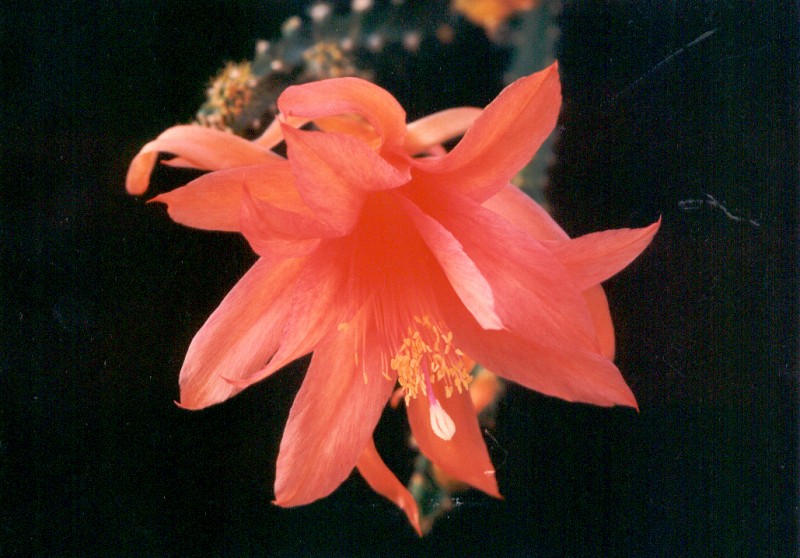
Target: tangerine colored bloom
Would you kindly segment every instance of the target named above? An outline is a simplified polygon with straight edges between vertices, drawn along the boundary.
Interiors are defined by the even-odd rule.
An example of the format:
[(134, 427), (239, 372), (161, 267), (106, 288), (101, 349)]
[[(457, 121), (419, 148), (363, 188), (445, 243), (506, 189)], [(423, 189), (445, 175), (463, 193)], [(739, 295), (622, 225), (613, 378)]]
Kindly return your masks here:
[(471, 21), (476, 24), (484, 28), (490, 35), (496, 32), (500, 25), (513, 14), (519, 11), (530, 10), (539, 3), (538, 0), (453, 0), (452, 5), (452, 9), (461, 13)]
[[(403, 109), (386, 90), (357, 78), (339, 78), (290, 87), (278, 99), (279, 116), (261, 138), (252, 142), (217, 130), (188, 126), (174, 127), (143, 148), (130, 165), (127, 186), (130, 193), (144, 193), (159, 150), (178, 155), (169, 164), (214, 170), (174, 191), (157, 196), (175, 221), (196, 228), (241, 232), (260, 258), (224, 299), (192, 341), (180, 374), (180, 406), (193, 410), (219, 403), (312, 351), (312, 361), (291, 410), (280, 447), (275, 484), (276, 503), (284, 507), (306, 504), (332, 493), (356, 467), (372, 487), (402, 508), (419, 533), (418, 512), (412, 497), (380, 458), (371, 435), (397, 383), (404, 392), (409, 423), (421, 451), (446, 474), (496, 497), (500, 494), (468, 390), (474, 360), (509, 380), (553, 397), (599, 405), (637, 405), (634, 397), (613, 361), (614, 332), (601, 283), (625, 267), (649, 244), (658, 227), (604, 231), (571, 240), (541, 207), (509, 183), (553, 130), (560, 108), (560, 84), (556, 64), (510, 85), (484, 110), (465, 108), (444, 111), (407, 125)], [(439, 144), (463, 133), (463, 139), (447, 154)], [(286, 160), (270, 150), (285, 140)], [(298, 129), (311, 121), (316, 130)]]

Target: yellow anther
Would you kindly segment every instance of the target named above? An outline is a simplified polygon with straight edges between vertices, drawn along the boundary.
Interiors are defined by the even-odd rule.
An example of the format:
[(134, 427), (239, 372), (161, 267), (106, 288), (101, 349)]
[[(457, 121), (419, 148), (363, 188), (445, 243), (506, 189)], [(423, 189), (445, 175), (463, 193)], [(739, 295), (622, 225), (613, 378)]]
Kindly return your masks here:
[(426, 377), (428, 382), (440, 382), (444, 384), (446, 397), (450, 397), (455, 389), (460, 393), (468, 386), (472, 378), (463, 360), (463, 353), (452, 346), (453, 333), (449, 331), (445, 332), (427, 316), (413, 318), (417, 328), (408, 327), (407, 336), (402, 342), (395, 356), (390, 361), (390, 367), (397, 372), (400, 385), (404, 391), (406, 403), (419, 394), (427, 395)]

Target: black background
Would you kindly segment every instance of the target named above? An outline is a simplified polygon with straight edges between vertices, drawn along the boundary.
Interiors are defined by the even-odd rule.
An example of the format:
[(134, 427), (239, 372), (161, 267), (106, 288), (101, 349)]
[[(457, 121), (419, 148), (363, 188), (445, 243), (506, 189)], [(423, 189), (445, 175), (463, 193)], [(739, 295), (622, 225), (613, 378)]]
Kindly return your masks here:
[[(193, 414), (176, 408), (178, 370), (192, 335), (254, 258), (240, 237), (184, 229), (169, 222), (162, 209), (125, 195), (123, 181), (128, 162), (142, 144), (173, 123), (187, 121), (202, 102), (205, 83), (226, 60), (250, 58), (256, 39), (274, 37), (283, 18), (300, 11), (303, 2), (202, 2), (17, 3), (0, 18), (3, 88), (2, 129), (2, 353), (0, 357), (0, 556), (159, 556), (399, 556), (403, 555), (600, 556), (792, 556), (797, 548), (797, 305), (798, 270), (797, 11), (794, 4), (775, 2), (566, 2), (557, 49), (565, 100), (548, 196), (557, 219), (573, 235), (611, 227), (642, 226), (662, 215), (663, 227), (649, 251), (606, 286), (618, 333), (618, 363), (637, 396), (642, 412), (571, 405), (510, 386), (489, 443), (504, 501), (466, 493), (427, 538), (418, 540), (394, 506), (373, 493), (356, 474), (328, 499), (287, 511), (270, 504), (278, 444), (293, 394), (302, 379), (304, 361), (220, 406)], [(484, 104), (500, 90), (504, 55), (467, 32), (468, 44), (481, 51), (477, 64), (454, 47), (415, 59), (403, 75), (387, 66), (379, 77), (415, 114), (463, 103)], [(412, 459), (403, 447), (403, 415), (388, 412), (379, 428), (379, 446), (394, 469), (408, 476)], [(155, 187), (169, 187), (183, 178), (159, 172)]]

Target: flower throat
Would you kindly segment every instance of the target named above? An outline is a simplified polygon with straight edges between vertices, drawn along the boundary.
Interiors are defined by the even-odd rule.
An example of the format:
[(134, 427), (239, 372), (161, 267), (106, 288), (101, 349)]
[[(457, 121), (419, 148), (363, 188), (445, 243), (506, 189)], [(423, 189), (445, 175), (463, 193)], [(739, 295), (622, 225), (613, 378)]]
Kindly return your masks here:
[(390, 367), (397, 372), (399, 384), (404, 393), (406, 405), (421, 392), (428, 399), (432, 429), (437, 436), (445, 440), (450, 440), (455, 433), (455, 425), (434, 395), (433, 383), (438, 382), (443, 383), (446, 397), (450, 397), (455, 389), (460, 393), (467, 388), (472, 379), (462, 352), (453, 346), (453, 335), (451, 331), (445, 332), (430, 320), (427, 315), (422, 318), (414, 317), (417, 328), (409, 327), (398, 351), (390, 363)]

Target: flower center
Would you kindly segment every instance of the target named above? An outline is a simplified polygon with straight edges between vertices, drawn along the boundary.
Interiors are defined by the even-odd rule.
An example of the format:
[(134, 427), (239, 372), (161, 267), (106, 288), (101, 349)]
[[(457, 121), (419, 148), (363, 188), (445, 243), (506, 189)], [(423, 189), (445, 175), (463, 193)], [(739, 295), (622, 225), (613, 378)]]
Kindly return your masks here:
[(423, 318), (414, 317), (415, 327), (409, 327), (398, 351), (390, 363), (391, 368), (397, 372), (399, 383), (405, 395), (406, 405), (421, 392), (428, 399), (430, 410), (431, 426), (435, 434), (445, 440), (451, 439), (455, 432), (455, 425), (434, 395), (433, 384), (438, 382), (443, 384), (446, 397), (450, 397), (455, 389), (460, 393), (469, 386), (472, 377), (465, 363), (463, 353), (453, 346), (453, 334), (449, 331), (445, 332), (425, 315)]

